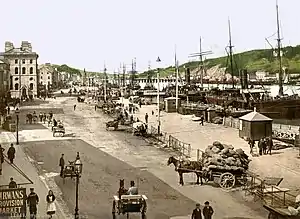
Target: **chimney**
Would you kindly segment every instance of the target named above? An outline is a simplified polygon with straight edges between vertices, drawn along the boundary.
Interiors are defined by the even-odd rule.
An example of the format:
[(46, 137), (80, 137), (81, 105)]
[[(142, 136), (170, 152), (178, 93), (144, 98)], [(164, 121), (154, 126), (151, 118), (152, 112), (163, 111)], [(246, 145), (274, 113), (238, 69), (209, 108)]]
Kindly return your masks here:
[(30, 43), (27, 41), (22, 41), (21, 46), (21, 50), (26, 50), (30, 52), (32, 52), (32, 48), (31, 43)]
[(13, 43), (12, 43), (8, 41), (6, 41), (5, 44), (5, 52), (9, 51), (10, 50), (14, 49), (14, 47)]

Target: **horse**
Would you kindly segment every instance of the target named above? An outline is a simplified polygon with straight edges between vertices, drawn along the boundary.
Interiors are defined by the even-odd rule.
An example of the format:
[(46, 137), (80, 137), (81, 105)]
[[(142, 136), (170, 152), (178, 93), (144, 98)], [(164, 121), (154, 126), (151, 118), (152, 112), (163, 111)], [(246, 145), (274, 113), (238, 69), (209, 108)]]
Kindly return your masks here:
[(196, 174), (197, 178), (197, 180), (196, 184), (199, 185), (199, 177), (201, 180), (201, 185), (203, 185), (203, 176), (202, 172), (194, 172), (195, 171), (202, 171), (203, 165), (201, 161), (181, 161), (172, 156), (168, 159), (167, 165), (173, 164), (175, 167), (175, 171), (177, 171), (179, 175), (179, 184), (183, 186), (184, 185), (183, 178), (183, 173), (189, 173), (193, 172)]
[(124, 185), (125, 187), (124, 179), (120, 179), (120, 181), (118, 193), (119, 199), (121, 199), (121, 196), (127, 194), (127, 191), (129, 190), (125, 189)]

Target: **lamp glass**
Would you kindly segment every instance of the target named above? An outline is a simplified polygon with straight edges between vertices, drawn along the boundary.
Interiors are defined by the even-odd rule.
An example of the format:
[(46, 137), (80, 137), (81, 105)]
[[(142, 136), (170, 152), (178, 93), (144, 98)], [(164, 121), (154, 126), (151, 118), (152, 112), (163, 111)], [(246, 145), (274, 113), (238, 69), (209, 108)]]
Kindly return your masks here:
[(80, 174), (82, 171), (82, 164), (80, 160), (81, 159), (77, 159), (75, 162), (75, 170), (77, 174)]

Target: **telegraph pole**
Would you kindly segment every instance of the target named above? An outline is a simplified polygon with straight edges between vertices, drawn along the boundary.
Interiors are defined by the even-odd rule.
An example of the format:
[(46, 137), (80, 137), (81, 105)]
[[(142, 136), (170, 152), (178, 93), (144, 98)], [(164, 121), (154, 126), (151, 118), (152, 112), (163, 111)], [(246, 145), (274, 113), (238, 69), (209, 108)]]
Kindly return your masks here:
[(106, 69), (107, 71), (106, 66), (104, 62), (104, 99), (106, 102), (107, 98), (107, 89), (106, 91), (107, 87), (106, 89), (107, 83), (106, 85), (107, 81)]
[[(157, 102), (158, 118), (158, 135), (160, 135), (160, 77), (159, 66), (157, 69)], [(160, 63), (161, 61), (159, 57), (158, 57), (156, 61), (156, 62)]]
[(126, 84), (125, 80), (126, 66), (124, 62), (123, 65), (123, 86), (124, 88)]
[(175, 67), (176, 81), (176, 112), (178, 112), (178, 63), (176, 51), (176, 44), (175, 46)]

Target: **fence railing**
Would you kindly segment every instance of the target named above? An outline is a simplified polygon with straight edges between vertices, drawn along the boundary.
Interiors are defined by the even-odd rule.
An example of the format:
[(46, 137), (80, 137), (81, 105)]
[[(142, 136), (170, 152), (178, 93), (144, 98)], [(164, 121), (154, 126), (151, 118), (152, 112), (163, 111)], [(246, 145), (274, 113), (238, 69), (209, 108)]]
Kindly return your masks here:
[(148, 130), (148, 134), (155, 138), (166, 145), (168, 148), (172, 148), (175, 151), (179, 152), (181, 156), (190, 157), (191, 157), (191, 145), (187, 143), (185, 143), (170, 135), (164, 132), (161, 132), (159, 136), (158, 134), (158, 130), (154, 127), (149, 125)]

